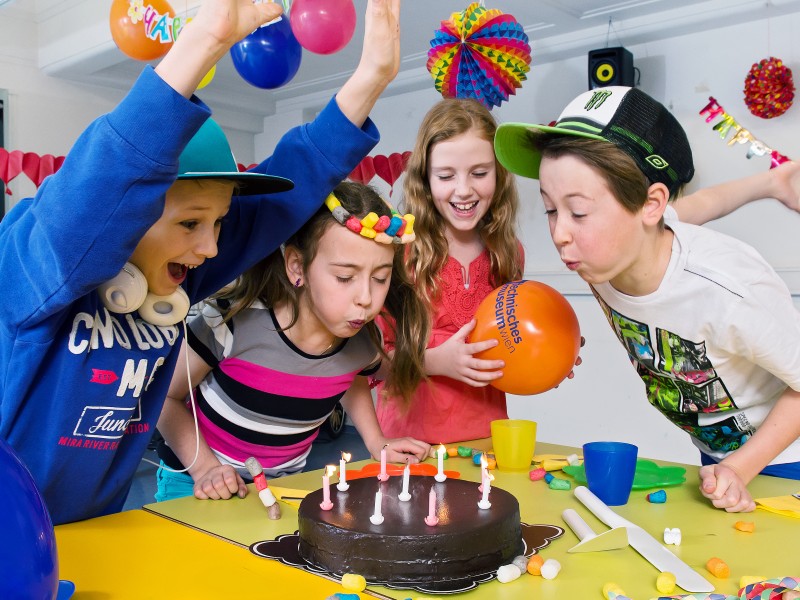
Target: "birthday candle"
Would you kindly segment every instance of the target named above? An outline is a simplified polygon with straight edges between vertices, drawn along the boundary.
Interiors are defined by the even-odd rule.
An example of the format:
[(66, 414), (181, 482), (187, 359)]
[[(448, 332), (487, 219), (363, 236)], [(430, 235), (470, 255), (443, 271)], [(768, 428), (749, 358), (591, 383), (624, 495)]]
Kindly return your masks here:
[(377, 478), (381, 481), (386, 481), (389, 477), (386, 470), (386, 465), (387, 453), (386, 449), (388, 445), (384, 445), (381, 451), (380, 458), (381, 464), (381, 468), (380, 473)]
[(383, 522), (384, 518), (381, 512), (382, 494), (380, 490), (376, 492), (374, 514), (370, 517), (370, 521), (377, 526)]
[(320, 506), (321, 509), (325, 510), (329, 510), (334, 506), (330, 499), (330, 476), (336, 471), (336, 467), (332, 465), (327, 465), (324, 473), (322, 477), (323, 489), (323, 500)]
[(438, 518), (435, 513), (436, 511), (436, 492), (432, 487), (429, 493), (429, 510), (427, 515), (424, 520), (427, 525), (431, 526), (435, 526), (439, 522)]
[(444, 455), (446, 451), (445, 447), (441, 443), (437, 451), (438, 457), (438, 469), (437, 473), (434, 478), (438, 482), (444, 482), (447, 478), (444, 472)]
[(346, 479), (346, 463), (352, 458), (350, 453), (341, 452), (341, 456), (339, 470), (339, 480), (336, 488), (340, 491), (346, 491), (349, 489), (349, 485)]
[(491, 483), (490, 483), (493, 478), (494, 477), (490, 474), (488, 472), (483, 482), (483, 487), (481, 500), (478, 503), (479, 508), (483, 509), (487, 509), (491, 507), (491, 504), (488, 499), (489, 494), (491, 487)]
[(398, 497), (400, 501), (406, 501), (410, 500), (411, 496), (409, 492), (409, 487), (410, 467), (408, 461), (403, 472), (402, 490)]

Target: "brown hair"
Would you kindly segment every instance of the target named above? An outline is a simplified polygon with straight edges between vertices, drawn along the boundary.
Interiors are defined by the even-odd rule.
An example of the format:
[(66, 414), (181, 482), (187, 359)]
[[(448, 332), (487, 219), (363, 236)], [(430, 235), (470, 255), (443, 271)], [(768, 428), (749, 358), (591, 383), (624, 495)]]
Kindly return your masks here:
[[(613, 144), (606, 141), (580, 137), (547, 133), (531, 133), (529, 136), (531, 144), (541, 152), (543, 158), (557, 158), (568, 155), (575, 156), (594, 169), (606, 182), (612, 194), (629, 213), (637, 213), (644, 205), (648, 196), (648, 189), (652, 183), (628, 154)], [(679, 188), (676, 194), (681, 193)]]
[[(480, 102), (470, 99), (445, 99), (433, 106), (421, 123), (413, 151), (407, 166), (404, 179), (404, 206), (407, 211), (415, 215), (415, 231), (418, 239), (409, 251), (409, 261), (418, 283), (418, 291), (429, 305), (439, 294), (439, 275), (445, 264), (449, 253), (443, 225), (444, 220), (433, 204), (428, 175), (429, 158), (432, 147), (437, 143), (471, 131), (492, 144), (497, 126), (492, 114)], [(513, 175), (496, 160), (496, 187), (492, 204), (483, 221), (480, 234), (489, 253), (491, 268), (491, 283), (496, 286), (522, 277), (522, 270), (517, 239), (515, 233), (518, 205), (518, 196)]]
[[(386, 387), (390, 392), (407, 400), (425, 377), (423, 365), (424, 351), (430, 332), (430, 317), (424, 303), (416, 294), (405, 264), (403, 245), (393, 244), (394, 253), (392, 275), (382, 314), (387, 315), (386, 321), (393, 324), (396, 340), (395, 354), (391, 361)], [(287, 276), (282, 252), (278, 250), (244, 273), (235, 283), (214, 298), (222, 303), (216, 302), (226, 321), (258, 300), (270, 308), (282, 303), (289, 306), (291, 321), (286, 329), (294, 325), (299, 315), (300, 297), (305, 287), (296, 288)], [(293, 235), (285, 242), (285, 246), (292, 246), (301, 254), (304, 272), (317, 256), (320, 239), (329, 227), (342, 227), (324, 205)], [(342, 182), (335, 188), (334, 193), (346, 210), (360, 219), (373, 211), (379, 216), (391, 216), (391, 209), (373, 188), (358, 183)], [(384, 359), (388, 359), (383, 347), (380, 331), (374, 321), (366, 324), (366, 329), (376, 348)]]

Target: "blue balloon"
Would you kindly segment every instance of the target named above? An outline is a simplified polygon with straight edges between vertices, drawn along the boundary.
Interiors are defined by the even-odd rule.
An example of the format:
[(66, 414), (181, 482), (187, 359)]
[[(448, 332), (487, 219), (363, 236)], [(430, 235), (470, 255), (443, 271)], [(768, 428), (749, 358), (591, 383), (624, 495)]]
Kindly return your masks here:
[(288, 18), (282, 17), (280, 20), (259, 28), (231, 48), (230, 53), (237, 72), (251, 85), (266, 89), (275, 89), (288, 83), (298, 71), (302, 56), (302, 48), (293, 34)]
[(0, 438), (0, 508), (0, 531), (3, 539), (0, 543), (0, 598), (7, 599), (25, 598), (50, 600), (57, 597), (59, 583), (58, 576), (58, 561), (54, 530), (49, 513), (29, 471), (19, 459), (10, 445)]

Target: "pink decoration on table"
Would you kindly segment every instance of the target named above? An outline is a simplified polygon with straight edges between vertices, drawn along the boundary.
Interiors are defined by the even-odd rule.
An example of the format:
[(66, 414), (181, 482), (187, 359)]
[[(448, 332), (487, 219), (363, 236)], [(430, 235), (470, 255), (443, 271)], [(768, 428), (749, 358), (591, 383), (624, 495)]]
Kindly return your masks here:
[(381, 468), (380, 472), (377, 477), (381, 481), (387, 481), (389, 478), (386, 467), (387, 453), (386, 449), (388, 447), (385, 444), (381, 451), (380, 458)]
[(323, 491), (323, 500), (319, 507), (323, 510), (329, 510), (334, 506), (330, 499), (330, 477), (335, 471), (336, 467), (332, 465), (327, 465), (324, 473), (322, 477)]
[(436, 499), (437, 499), (435, 490), (432, 487), (429, 493), (429, 511), (427, 516), (425, 517), (424, 522), (429, 526), (434, 526), (438, 524), (439, 520), (436, 514)]

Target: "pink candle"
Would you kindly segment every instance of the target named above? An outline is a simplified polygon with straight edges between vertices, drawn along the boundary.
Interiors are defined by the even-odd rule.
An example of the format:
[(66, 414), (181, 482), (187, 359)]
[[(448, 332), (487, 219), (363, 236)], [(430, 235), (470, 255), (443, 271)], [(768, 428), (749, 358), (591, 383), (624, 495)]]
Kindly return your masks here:
[(437, 482), (444, 482), (447, 478), (444, 472), (444, 455), (446, 451), (445, 447), (441, 444), (437, 451), (438, 459), (438, 469), (437, 473), (434, 477)]
[(330, 477), (335, 471), (336, 467), (332, 465), (328, 465), (322, 477), (323, 489), (323, 500), (320, 506), (321, 509), (325, 510), (329, 510), (334, 506), (330, 499)]
[(387, 453), (386, 449), (388, 445), (384, 445), (381, 451), (380, 459), (381, 463), (381, 468), (380, 473), (377, 478), (381, 481), (386, 481), (389, 477), (387, 473), (386, 468)]
[(436, 515), (436, 499), (437, 499), (435, 490), (432, 487), (429, 493), (429, 511), (428, 515), (424, 518), (425, 523), (430, 526), (434, 526), (438, 524), (439, 519)]

